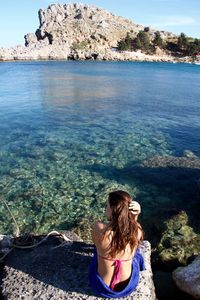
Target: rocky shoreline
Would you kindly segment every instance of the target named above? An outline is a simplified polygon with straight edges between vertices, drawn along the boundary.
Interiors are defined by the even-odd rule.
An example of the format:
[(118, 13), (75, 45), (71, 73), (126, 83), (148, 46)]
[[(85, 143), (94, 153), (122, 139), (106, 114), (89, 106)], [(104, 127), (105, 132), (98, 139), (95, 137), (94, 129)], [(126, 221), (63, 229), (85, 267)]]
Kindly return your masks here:
[[(52, 232), (47, 235), (27, 235), (16, 237), (5, 235), (0, 235), (0, 256), (1, 262), (0, 291), (2, 299), (7, 300), (13, 300), (21, 297), (24, 299), (41, 299), (45, 300), (50, 299), (100, 299), (90, 290), (88, 279), (88, 269), (94, 246), (91, 240), (91, 230), (87, 222), (72, 230), (57, 232)], [(163, 289), (170, 289), (170, 299), (175, 299), (180, 297), (185, 300), (200, 299), (200, 277), (199, 273), (200, 251), (199, 245), (200, 235), (195, 233), (192, 228), (188, 225), (188, 218), (186, 212), (181, 212), (166, 221), (166, 228), (156, 249), (152, 249), (151, 244), (146, 240), (142, 241), (141, 249), (145, 262), (146, 270), (141, 272), (139, 284), (137, 288), (127, 299), (150, 300), (163, 299), (169, 299), (162, 296)], [(165, 274), (173, 283), (163, 282), (162, 276), (157, 274)]]
[[(88, 299), (93, 300), (98, 299), (102, 299), (95, 295), (89, 286), (88, 275), (89, 265), (93, 251), (93, 245), (82, 240), (73, 231), (66, 231), (64, 235), (71, 240), (62, 245), (58, 236), (50, 236), (47, 240), (36, 247), (26, 249), (22, 249), (15, 247), (4, 260), (1, 276), (1, 293), (2, 299), (9, 300), (21, 299), (32, 300), (42, 300), (53, 299), (57, 300), (76, 299)], [(145, 263), (146, 269), (140, 273), (140, 280), (137, 289), (129, 296), (122, 299), (156, 300), (155, 289), (154, 285), (150, 259), (151, 253), (151, 244), (147, 241), (143, 241), (141, 248)], [(5, 238), (1, 237), (0, 246), (4, 245), (4, 250), (6, 245)], [(33, 237), (35, 243), (42, 240), (43, 236)], [(7, 247), (12, 247), (7, 240)]]
[(143, 53), (140, 51), (126, 51), (122, 52), (114, 51), (108, 49), (104, 51), (92, 51), (72, 50), (64, 45), (55, 46), (49, 45), (48, 46), (38, 47), (37, 46), (33, 47), (18, 46), (11, 48), (0, 48), (0, 62), (23, 61), (36, 61), (45, 60), (43, 61), (52, 60), (65, 60), (63, 61), (72, 60), (81, 60), (112, 61), (122, 61), (145, 62), (158, 62), (181, 63), (190, 63), (199, 64), (200, 62), (199, 60), (195, 60), (191, 57), (177, 57), (165, 54), (166, 55), (150, 55)]

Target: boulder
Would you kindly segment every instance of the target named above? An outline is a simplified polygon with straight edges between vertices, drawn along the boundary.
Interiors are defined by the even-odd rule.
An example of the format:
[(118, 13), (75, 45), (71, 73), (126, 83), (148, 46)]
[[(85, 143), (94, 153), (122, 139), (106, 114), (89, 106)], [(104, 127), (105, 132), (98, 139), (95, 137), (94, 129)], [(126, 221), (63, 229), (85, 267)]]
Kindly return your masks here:
[(0, 235), (0, 263), (4, 257), (11, 251), (12, 247), (12, 243), (13, 241), (12, 236), (6, 235)]
[(198, 256), (193, 262), (185, 267), (180, 267), (173, 271), (172, 276), (178, 288), (187, 293), (191, 295), (195, 298), (200, 299), (200, 256)]
[(12, 244), (12, 238), (13, 240), (12, 236), (6, 235), (0, 235), (0, 250), (3, 250), (5, 248), (10, 248)]
[(29, 33), (24, 36), (25, 40), (25, 46), (28, 46), (32, 44), (36, 44), (38, 42), (37, 37), (36, 35), (32, 33)]

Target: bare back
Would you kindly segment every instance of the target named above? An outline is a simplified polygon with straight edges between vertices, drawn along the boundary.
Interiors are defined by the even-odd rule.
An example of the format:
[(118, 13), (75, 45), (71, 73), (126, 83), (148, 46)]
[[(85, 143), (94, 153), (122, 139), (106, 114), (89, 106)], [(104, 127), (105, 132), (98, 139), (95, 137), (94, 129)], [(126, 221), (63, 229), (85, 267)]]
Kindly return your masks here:
[[(104, 233), (108, 226), (108, 224), (105, 224), (101, 222), (98, 222), (94, 224), (92, 232), (92, 238), (95, 245), (97, 249), (98, 257), (98, 272), (99, 274), (107, 285), (110, 286), (114, 271), (114, 262), (109, 260), (104, 259), (103, 257), (109, 258), (109, 246), (111, 242), (112, 238), (112, 231), (107, 231), (105, 236), (103, 240), (102, 237)], [(131, 275), (132, 267), (132, 258), (134, 257), (137, 247), (137, 245), (133, 251), (131, 251), (130, 245), (128, 244), (125, 249), (125, 250), (117, 254), (118, 255), (114, 258), (116, 259), (123, 260), (127, 260), (121, 265), (121, 269), (119, 282), (116, 286), (116, 287), (124, 284), (125, 285), (127, 284), (129, 279)], [(139, 241), (142, 233), (138, 228), (138, 239)]]

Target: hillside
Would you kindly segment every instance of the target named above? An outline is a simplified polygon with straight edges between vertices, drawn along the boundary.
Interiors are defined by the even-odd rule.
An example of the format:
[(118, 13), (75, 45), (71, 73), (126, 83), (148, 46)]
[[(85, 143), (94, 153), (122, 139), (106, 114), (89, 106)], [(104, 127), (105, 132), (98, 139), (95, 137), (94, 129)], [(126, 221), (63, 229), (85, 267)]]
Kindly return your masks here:
[[(144, 30), (144, 27), (124, 18), (111, 14), (111, 13), (99, 8), (82, 4), (53, 4), (44, 10), (40, 9), (39, 12), (40, 27), (36, 32), (36, 34), (27, 34), (25, 37), (27, 45), (41, 41), (46, 38), (50, 44), (58, 45), (67, 44), (68, 46), (73, 48), (74, 44), (81, 44), (86, 49), (91, 49), (96, 51), (104, 49), (109, 49), (117, 46), (118, 41), (119, 41), (126, 36), (127, 32), (130, 32), (131, 36), (135, 38), (139, 31)], [(166, 39), (175, 35), (163, 31), (163, 35)], [(152, 30), (150, 34), (152, 35), (156, 32)]]
[[(140, 32), (146, 32), (150, 43), (154, 40), (158, 31), (154, 29), (137, 24), (132, 21), (119, 16), (116, 16), (105, 10), (90, 5), (73, 3), (75, 4), (52, 4), (46, 9), (40, 9), (38, 13), (40, 25), (35, 33), (28, 33), (24, 36), (25, 40), (25, 46), (18, 46), (6, 49), (0, 48), (0, 60), (47, 59), (83, 59), (116, 60), (128, 60), (173, 61), (174, 59), (170, 49), (163, 50), (158, 47), (154, 47), (154, 51), (144, 51), (144, 49), (132, 49), (126, 53), (118, 51), (118, 44), (128, 36), (133, 42), (137, 37)], [(164, 43), (172, 42), (177, 42), (177, 36), (170, 32), (160, 31), (159, 34)]]

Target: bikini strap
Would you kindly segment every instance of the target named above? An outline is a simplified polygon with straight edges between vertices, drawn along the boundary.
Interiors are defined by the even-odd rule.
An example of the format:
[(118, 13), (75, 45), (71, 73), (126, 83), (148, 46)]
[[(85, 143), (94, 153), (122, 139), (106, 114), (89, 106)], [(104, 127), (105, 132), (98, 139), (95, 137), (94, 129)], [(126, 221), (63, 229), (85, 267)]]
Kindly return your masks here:
[(125, 262), (133, 259), (133, 257), (129, 259), (125, 260), (115, 259), (108, 258), (100, 255), (99, 254), (97, 255), (106, 260), (107, 260), (116, 262), (115, 261)]
[(114, 271), (112, 279), (110, 284), (110, 288), (113, 290), (114, 290), (115, 284), (120, 281), (120, 276), (121, 264), (124, 262), (132, 260), (132, 257), (131, 259), (123, 260), (117, 259), (113, 259), (101, 256), (102, 255), (98, 255), (102, 258), (106, 260), (113, 261), (114, 261)]

